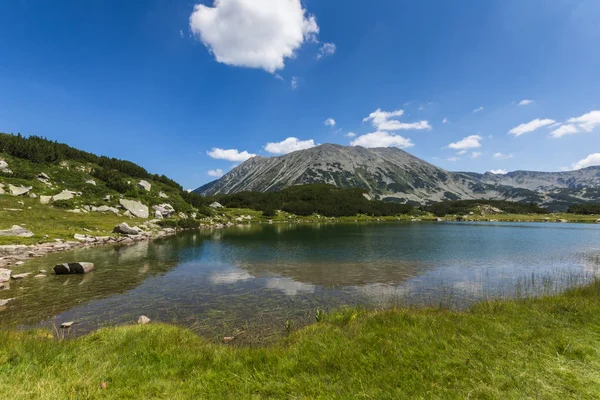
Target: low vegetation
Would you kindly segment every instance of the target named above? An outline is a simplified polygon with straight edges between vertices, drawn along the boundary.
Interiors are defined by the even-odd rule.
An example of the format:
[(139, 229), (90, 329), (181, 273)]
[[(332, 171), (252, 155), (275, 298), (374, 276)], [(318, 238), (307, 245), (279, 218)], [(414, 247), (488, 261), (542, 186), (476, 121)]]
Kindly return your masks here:
[(600, 215), (600, 204), (594, 203), (592, 204), (577, 204), (570, 206), (568, 211), (569, 213), (587, 215)]
[(571, 290), (561, 295), (535, 299), (483, 302), (465, 313), (438, 309), (398, 309), (371, 311), (349, 308), (331, 314), (315, 313), (316, 324), (297, 331), (283, 320), (280, 329), (289, 335), (281, 343), (262, 347), (237, 347), (234, 340), (228, 344), (212, 344), (185, 329), (161, 324), (107, 328), (77, 339), (59, 340), (46, 331), (14, 332), (0, 331), (0, 397), (14, 399), (123, 398), (270, 398), (487, 399), (590, 399), (600, 397), (600, 281), (589, 286)]
[(524, 203), (496, 200), (458, 200), (456, 201), (450, 201), (434, 203), (423, 208), (424, 211), (430, 212), (439, 217), (450, 215), (464, 215), (481, 208), (483, 206), (488, 206), (488, 210), (494, 208), (502, 212), (512, 214), (548, 214), (549, 211), (535, 203)]

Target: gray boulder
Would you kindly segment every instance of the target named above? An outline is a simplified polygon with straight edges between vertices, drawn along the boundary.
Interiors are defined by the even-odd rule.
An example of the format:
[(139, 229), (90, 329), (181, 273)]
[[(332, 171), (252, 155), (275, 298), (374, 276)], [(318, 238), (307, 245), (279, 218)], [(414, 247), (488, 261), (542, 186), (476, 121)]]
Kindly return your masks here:
[(138, 324), (143, 325), (147, 324), (151, 322), (150, 318), (147, 317), (143, 315), (139, 317), (137, 321)]
[[(5, 306), (10, 302), (14, 300), (13, 298), (10, 298), (6, 299), (0, 299), (0, 307), (4, 307)], [(138, 322), (139, 324), (139, 319)]]
[(23, 279), (32, 274), (30, 273), (20, 273), (22, 274), (12, 275), (11, 277), (12, 279), (17, 280)]
[(4, 160), (0, 160), (0, 172), (5, 173), (12, 174), (13, 172), (13, 171), (9, 169), (8, 163)]
[(155, 205), (151, 208), (157, 212), (161, 213), (163, 218), (168, 218), (172, 216), (175, 212), (175, 210), (170, 204), (164, 203), (165, 204)]
[(147, 206), (138, 201), (124, 199), (120, 199), (119, 202), (121, 206), (131, 213), (135, 217), (147, 219), (149, 216), (149, 210)]
[(95, 180), (89, 179), (91, 180), (86, 180), (86, 182), (84, 183), (89, 184), (95, 186), (96, 186), (96, 184)]
[(53, 196), (52, 196), (51, 200), (52, 202), (64, 200), (69, 200), (74, 198), (77, 193), (72, 191), (67, 190), (63, 190), (63, 191)]
[(137, 185), (138, 185), (138, 188), (146, 191), (150, 191), (151, 189), (151, 184), (145, 180), (140, 180)]
[(111, 212), (118, 215), (119, 214), (119, 210), (117, 208), (103, 205), (103, 206), (98, 207), (94, 210), (92, 210), (96, 212), (100, 212), (104, 213), (107, 212)]
[(163, 219), (163, 215), (161, 211), (157, 210), (155, 212), (155, 219), (163, 220), (161, 219)]
[(52, 196), (46, 196), (42, 195), (41, 197), (40, 195), (40, 203), (43, 204), (49, 204), (52, 200)]
[(10, 281), (12, 272), (11, 270), (4, 268), (0, 268), (0, 283), (6, 282)]
[(138, 235), (143, 232), (140, 228), (136, 227), (131, 227), (126, 223), (124, 222), (114, 227), (113, 231), (114, 233), (118, 233), (128, 235)]
[(169, 198), (168, 195), (161, 191), (162, 192), (158, 192), (160, 193), (158, 194), (160, 198), (165, 198), (165, 199)]
[(34, 233), (28, 230), (17, 225), (14, 225), (11, 229), (5, 230), (0, 230), (0, 236), (21, 237), (33, 237)]
[(224, 208), (224, 206), (217, 202), (213, 202), (209, 207), (215, 209), (219, 209)]
[(56, 265), (53, 269), (56, 275), (73, 274), (85, 274), (94, 271), (94, 264), (89, 262), (75, 262), (73, 263), (65, 263)]
[(13, 196), (18, 196), (27, 194), (32, 188), (31, 186), (27, 187), (23, 186), (24, 185), (19, 186), (15, 186), (11, 184), (10, 183), (9, 188), (10, 194)]

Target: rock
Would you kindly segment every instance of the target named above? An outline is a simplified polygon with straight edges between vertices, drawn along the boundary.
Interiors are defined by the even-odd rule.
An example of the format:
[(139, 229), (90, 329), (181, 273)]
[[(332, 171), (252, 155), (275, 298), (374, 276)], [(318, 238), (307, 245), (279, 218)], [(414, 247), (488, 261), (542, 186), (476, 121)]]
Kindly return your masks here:
[(28, 230), (17, 225), (14, 225), (11, 229), (7, 230), (0, 230), (0, 236), (22, 237), (33, 237), (34, 233)]
[(40, 272), (38, 273), (43, 274), (47, 274), (47, 271), (43, 269), (42, 269), (38, 271)]
[(0, 195), (4, 195), (5, 194), (4, 185), (0, 184)]
[(94, 237), (83, 234), (75, 234), (74, 237), (75, 240), (86, 243), (91, 243), (96, 242), (96, 239)]
[(156, 205), (152, 206), (152, 209), (161, 213), (163, 218), (168, 218), (172, 216), (175, 212), (175, 210), (170, 204), (166, 203), (158, 205)]
[(568, 220), (564, 219), (560, 219), (558, 220), (557, 221), (557, 222), (562, 223), (568, 223)]
[(16, 266), (20, 266), (26, 264), (22, 261), (19, 261), (15, 263)]
[(217, 202), (213, 202), (209, 207), (211, 208), (218, 209), (224, 208), (224, 206)]
[(105, 201), (109, 201), (111, 200), (111, 196), (109, 195), (105, 195), (107, 196), (104, 196), (103, 200)]
[(48, 180), (52, 179), (45, 173), (44, 172), (40, 173), (37, 177), (38, 177), (38, 179)]
[(65, 263), (56, 265), (53, 269), (56, 275), (73, 274), (85, 274), (94, 271), (94, 264), (89, 262), (75, 262), (73, 263)]
[(119, 210), (117, 208), (103, 205), (94, 209), (93, 211), (97, 212), (101, 212), (103, 213), (107, 212), (111, 212), (117, 215), (119, 214)]
[(159, 195), (160, 198), (165, 198), (165, 199), (169, 198), (169, 196), (163, 192), (161, 190), (158, 195)]
[(38, 279), (47, 277), (47, 275), (43, 274), (37, 274), (39, 275), (35, 275), (34, 278)]
[(138, 201), (124, 199), (120, 199), (119, 202), (124, 208), (128, 211), (135, 217), (147, 219), (149, 216), (149, 210), (147, 206)]
[(436, 217), (436, 221), (439, 222), (443, 222), (443, 219), (438, 217), (437, 219)]
[(157, 219), (162, 220), (163, 218), (163, 217), (162, 213), (158, 210), (156, 210), (155, 213), (155, 219)]
[(600, 219), (599, 219), (595, 221), (597, 222), (595, 223), (600, 223)]
[(9, 186), (9, 191), (12, 196), (18, 196), (27, 194), (32, 188), (31, 186), (27, 187), (23, 186), (24, 185), (18, 186), (18, 187), (11, 184)]
[(46, 196), (42, 195), (41, 197), (40, 195), (40, 203), (43, 204), (49, 204), (52, 200), (52, 196)]
[(232, 342), (235, 338), (233, 337), (224, 337), (223, 340), (224, 343), (228, 343)]
[(10, 281), (12, 272), (11, 270), (4, 268), (0, 268), (0, 283)]
[(150, 191), (151, 189), (151, 184), (148, 182), (144, 180), (140, 180), (137, 185), (138, 185), (138, 188), (143, 190)]
[(177, 215), (182, 219), (188, 219), (188, 215), (182, 212), (181, 212)]
[(137, 235), (144, 231), (139, 228), (135, 227), (131, 227), (126, 223), (124, 222), (114, 227), (113, 231), (114, 233), (118, 233), (128, 235)]
[(5, 306), (10, 302), (14, 300), (14, 298), (10, 298), (6, 299), (0, 299), (0, 307), (4, 307)]
[(23, 274), (12, 275), (11, 279), (18, 280), (23, 279), (30, 275), (32, 273), (21, 273)]
[(77, 193), (72, 191), (67, 190), (63, 190), (63, 191), (53, 196), (52, 195), (51, 201), (53, 202), (63, 200), (69, 200), (74, 198)]
[(75, 322), (71, 321), (69, 322), (65, 322), (61, 323), (60, 327), (63, 329), (66, 329), (71, 328), (74, 323)]
[(28, 246), (22, 245), (2, 245), (4, 246), (0, 246), (0, 256), (8, 256), (21, 255), (25, 253), (29, 250)]
[(96, 186), (96, 184), (95, 180), (91, 179), (90, 180), (86, 180), (85, 183), (88, 184), (95, 186)]
[(8, 163), (4, 160), (0, 160), (0, 172), (10, 174), (14, 173), (13, 172), (13, 171), (9, 169)]
[(139, 317), (137, 321), (138, 324), (143, 325), (147, 324), (151, 322), (150, 318), (147, 317), (143, 315)]

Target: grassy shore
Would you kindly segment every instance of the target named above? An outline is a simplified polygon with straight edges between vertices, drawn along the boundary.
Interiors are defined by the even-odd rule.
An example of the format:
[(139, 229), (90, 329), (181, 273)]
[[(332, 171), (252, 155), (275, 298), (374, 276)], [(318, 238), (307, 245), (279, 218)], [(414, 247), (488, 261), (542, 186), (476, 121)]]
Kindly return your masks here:
[(588, 286), (552, 297), (524, 300), (484, 302), (463, 313), (432, 309), (399, 309), (374, 312), (348, 308), (325, 316), (323, 321), (295, 332), (278, 344), (264, 347), (238, 347), (233, 344), (211, 344), (187, 330), (166, 325), (131, 326), (105, 329), (81, 338), (61, 341), (46, 332), (0, 332), (0, 398), (20, 399), (33, 398), (55, 399), (76, 398), (166, 398), (170, 399), (197, 398), (285, 398), (470, 399), (591, 399), (600, 397), (600, 281)]

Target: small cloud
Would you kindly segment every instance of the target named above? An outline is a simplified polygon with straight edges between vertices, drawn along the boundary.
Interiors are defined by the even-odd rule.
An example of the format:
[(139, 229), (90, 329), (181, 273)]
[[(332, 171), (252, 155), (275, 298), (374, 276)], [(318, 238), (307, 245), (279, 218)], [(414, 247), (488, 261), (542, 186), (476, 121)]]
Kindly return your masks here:
[(534, 102), (532, 101), (534, 100), (523, 99), (525, 100), (521, 100), (518, 104), (519, 106), (523, 106), (528, 105)]
[(442, 123), (445, 124), (449, 123), (449, 122), (448, 118), (443, 118)]
[(539, 118), (526, 123), (524, 123), (510, 130), (508, 133), (518, 137), (526, 133), (532, 132), (542, 127), (550, 125), (555, 123), (556, 121), (549, 119), (539, 119)]
[(550, 134), (553, 138), (560, 138), (567, 135), (575, 134), (579, 132), (579, 130), (576, 125), (570, 124), (565, 124), (552, 131)]
[(589, 155), (585, 158), (571, 165), (571, 170), (576, 170), (593, 166), (597, 166), (600, 165), (600, 153), (595, 153)]
[(284, 81), (285, 79), (279, 74), (275, 73), (274, 76), (277, 80)]
[(483, 153), (481, 152), (472, 152), (471, 156), (472, 158), (476, 158), (480, 157)]
[(458, 157), (451, 157), (446, 159), (448, 160), (446, 161), (455, 162), (459, 160), (461, 159)]
[(356, 137), (356, 133), (352, 132), (348, 132), (346, 135), (347, 137), (352, 138)]
[(571, 124), (575, 124), (581, 129), (586, 132), (590, 132), (594, 130), (598, 126), (600, 125), (600, 110), (595, 110), (590, 112), (579, 117), (569, 119), (567, 122)]
[(327, 118), (324, 122), (325, 127), (326, 126), (333, 127), (336, 125), (336, 121), (332, 118)]
[(293, 90), (297, 89), (298, 85), (298, 78), (294, 76), (294, 78), (293, 76), (290, 83)]
[(212, 169), (208, 171), (207, 170), (207, 174), (212, 177), (216, 177), (219, 178), (223, 176), (224, 174), (223, 170), (221, 169)]
[(287, 154), (295, 151), (304, 150), (309, 148), (316, 147), (313, 139), (302, 141), (294, 137), (290, 137), (280, 142), (271, 142), (266, 144), (265, 149), (269, 153), (281, 155), (282, 154)]
[(451, 143), (448, 146), (448, 148), (456, 150), (462, 150), (482, 147), (480, 141), (483, 140), (481, 136), (477, 135), (472, 135), (467, 137), (466, 137), (461, 140), (457, 142)]
[(493, 174), (500, 175), (506, 175), (508, 173), (507, 170), (503, 169), (495, 169), (493, 170), (489, 170), (488, 172)]
[(184, 34), (183, 30), (180, 30), (179, 33), (181, 38), (185, 37), (184, 36)]
[(368, 148), (385, 147), (391, 147), (408, 148), (414, 146), (414, 143), (409, 139), (396, 134), (380, 131), (369, 133), (358, 137), (350, 143), (353, 146), (360, 146)]
[(336, 50), (336, 45), (333, 43), (323, 43), (321, 47), (319, 48), (317, 56), (317, 60), (327, 56), (335, 54)]
[(252, 154), (246, 151), (241, 152), (236, 149), (227, 149), (213, 148), (211, 151), (207, 152), (207, 155), (215, 159), (222, 159), (235, 162), (242, 162), (256, 156), (256, 154)]
[(383, 131), (410, 130), (431, 130), (432, 128), (428, 121), (423, 120), (423, 121), (408, 123), (401, 122), (394, 118), (404, 115), (404, 110), (397, 110), (389, 112), (383, 111), (379, 109), (373, 112), (367, 117), (363, 119), (363, 122), (369, 122), (376, 128), (378, 132)]
[(498, 152), (493, 155), (493, 158), (498, 159), (504, 160), (514, 158), (514, 153), (506, 154), (499, 152)]
[(467, 150), (462, 150), (458, 152), (457, 151), (457, 155), (463, 155), (467, 153)]
[(484, 109), (484, 107), (482, 106), (480, 107), (479, 107), (473, 110), (473, 113), (477, 113), (483, 111)]

